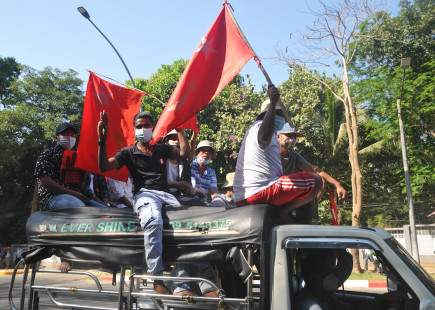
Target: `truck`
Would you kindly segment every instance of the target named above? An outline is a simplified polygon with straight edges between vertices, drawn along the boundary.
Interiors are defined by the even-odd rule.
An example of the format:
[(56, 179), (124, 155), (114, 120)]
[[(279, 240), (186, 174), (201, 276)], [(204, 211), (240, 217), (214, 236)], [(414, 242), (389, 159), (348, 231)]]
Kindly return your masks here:
[[(220, 284), (198, 277), (175, 278), (166, 274), (159, 277), (147, 275), (144, 263), (143, 234), (136, 216), (129, 210), (103, 210), (99, 208), (74, 208), (34, 213), (29, 219), (26, 227), (28, 242), (34, 249), (21, 254), (25, 267), (21, 285), (15, 284), (17, 268), (12, 276), (9, 292), (10, 309), (42, 309), (39, 301), (46, 295), (54, 307), (65, 309), (274, 309), (297, 309), (296, 302), (305, 284), (301, 268), (303, 254), (312, 251), (347, 251), (354, 252), (369, 249), (373, 251), (385, 277), (382, 292), (356, 288), (344, 282), (338, 290), (330, 293), (337, 300), (350, 305), (358, 305), (372, 301), (389, 291), (401, 296), (400, 303), (396, 301), (386, 305), (384, 309), (435, 309), (435, 284), (433, 279), (387, 231), (377, 228), (319, 225), (275, 224), (270, 215), (271, 205), (260, 204), (230, 209), (190, 206), (165, 206), (164, 221), (163, 257), (165, 264), (207, 262), (219, 269)], [(67, 273), (39, 268), (40, 261), (54, 254), (74, 262), (92, 262), (98, 266), (110, 269), (119, 276), (118, 290), (104, 289), (96, 276), (89, 272), (71, 271)], [(154, 293), (153, 280), (180, 280), (192, 282), (207, 281), (219, 291), (219, 297), (167, 295)], [(91, 278), (95, 283), (95, 288), (69, 287), (67, 278), (77, 273)], [(59, 275), (62, 285), (37, 285), (38, 276), (48, 272)], [(89, 300), (102, 300), (99, 306), (89, 304)], [(113, 303), (108, 307), (103, 301)]]

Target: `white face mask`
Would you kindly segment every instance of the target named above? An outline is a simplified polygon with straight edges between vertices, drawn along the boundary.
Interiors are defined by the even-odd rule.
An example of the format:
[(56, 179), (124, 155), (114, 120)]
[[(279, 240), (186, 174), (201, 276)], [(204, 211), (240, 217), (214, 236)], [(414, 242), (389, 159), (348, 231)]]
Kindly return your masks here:
[(152, 128), (142, 128), (140, 129), (135, 129), (135, 135), (138, 140), (142, 142), (146, 143), (150, 141), (152, 137)]
[(73, 148), (76, 142), (76, 138), (71, 136), (65, 136), (59, 135), (59, 143), (64, 149), (69, 150)]

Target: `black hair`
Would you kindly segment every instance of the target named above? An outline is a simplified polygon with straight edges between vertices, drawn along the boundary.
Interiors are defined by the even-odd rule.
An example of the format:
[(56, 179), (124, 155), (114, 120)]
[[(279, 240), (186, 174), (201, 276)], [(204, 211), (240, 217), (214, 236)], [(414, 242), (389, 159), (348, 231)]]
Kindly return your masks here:
[(134, 126), (136, 121), (138, 119), (149, 119), (154, 127), (154, 122), (152, 117), (149, 113), (145, 112), (140, 112), (138, 113), (134, 116), (133, 123)]

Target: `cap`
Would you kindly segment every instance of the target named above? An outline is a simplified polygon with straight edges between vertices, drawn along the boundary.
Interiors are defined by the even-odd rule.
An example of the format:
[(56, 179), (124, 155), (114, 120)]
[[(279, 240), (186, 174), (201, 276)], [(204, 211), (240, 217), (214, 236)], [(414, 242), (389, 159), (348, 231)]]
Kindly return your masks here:
[(297, 132), (296, 128), (291, 127), (288, 123), (285, 123), (282, 129), (277, 132), (277, 134), (295, 134), (297, 138), (298, 137), (302, 137), (302, 135), (298, 132)]
[(168, 136), (173, 135), (177, 135), (177, 131), (174, 129), (172, 130), (167, 134), (164, 136), (165, 140)]
[[(269, 108), (270, 104), (270, 99), (266, 99), (262, 104), (261, 107), (261, 111), (259, 115), (257, 116), (257, 120), (266, 113)], [(276, 107), (276, 111), (280, 111), (280, 113), (283, 113), (280, 104), (277, 104)], [(291, 117), (291, 112), (287, 110), (288, 113)]]
[(56, 136), (58, 135), (65, 130), (71, 128), (76, 134), (78, 131), (75, 126), (68, 122), (64, 122), (64, 123), (59, 124), (56, 129)]
[(216, 152), (211, 142), (206, 140), (202, 140), (197, 146), (195, 150), (195, 154), (197, 155), (200, 149), (204, 147), (208, 147), (212, 149), (212, 158), (214, 158), (216, 154)]
[(231, 172), (226, 175), (226, 180), (222, 187), (222, 189), (229, 187), (232, 187), (233, 186), (234, 176), (235, 176), (235, 172)]

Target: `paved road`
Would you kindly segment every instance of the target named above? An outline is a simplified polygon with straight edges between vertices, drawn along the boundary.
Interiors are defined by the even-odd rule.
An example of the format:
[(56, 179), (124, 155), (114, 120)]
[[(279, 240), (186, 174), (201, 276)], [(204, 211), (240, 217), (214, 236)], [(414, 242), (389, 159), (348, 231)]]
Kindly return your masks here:
[[(88, 289), (97, 289), (97, 287), (92, 279), (84, 275), (62, 274), (61, 276), (58, 274), (39, 274), (35, 283), (35, 285), (40, 285), (73, 288)], [(112, 301), (110, 301), (110, 297), (106, 298), (109, 300), (101, 302), (94, 297), (88, 299), (83, 297), (77, 300), (77, 295), (66, 293), (67, 297), (62, 297), (61, 300), (65, 303), (76, 303), (89, 305), (97, 307), (109, 307), (117, 310), (117, 302), (115, 293)], [(0, 278), (0, 309), (9, 309), (8, 293), (11, 279), (11, 275), (2, 275)], [(13, 298), (15, 306), (18, 308), (21, 289), (20, 288), (23, 277), (22, 275), (18, 275), (15, 281)], [(46, 294), (40, 294), (41, 298), (40, 297), (39, 309), (43, 310), (60, 309), (56, 307), (50, 306), (51, 302)], [(110, 280), (102, 280), (101, 283), (103, 290), (118, 292), (119, 286), (113, 286)], [(28, 293), (28, 284), (26, 290)], [(25, 308), (27, 310), (27, 302)]]

